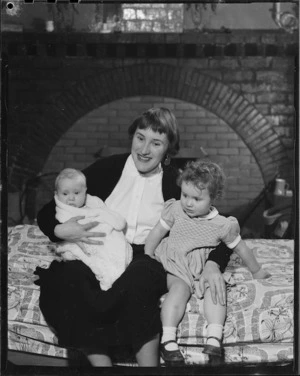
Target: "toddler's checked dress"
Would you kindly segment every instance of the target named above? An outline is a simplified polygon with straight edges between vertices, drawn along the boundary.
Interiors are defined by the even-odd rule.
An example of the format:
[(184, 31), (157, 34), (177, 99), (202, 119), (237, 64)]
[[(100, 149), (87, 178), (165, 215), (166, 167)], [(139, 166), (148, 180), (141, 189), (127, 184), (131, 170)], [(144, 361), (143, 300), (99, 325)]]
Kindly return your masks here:
[(160, 222), (165, 228), (170, 229), (169, 236), (163, 239), (155, 251), (155, 256), (158, 261), (162, 263), (166, 271), (184, 280), (191, 287), (191, 293), (196, 293), (197, 297), (202, 297), (198, 287), (199, 283), (195, 283), (199, 278), (202, 272), (210, 251), (214, 249), (221, 242), (225, 243), (228, 248), (232, 249), (238, 244), (241, 239), (240, 234), (240, 228), (237, 219), (233, 217), (225, 217), (220, 215), (215, 207), (212, 207), (208, 215), (204, 217), (191, 218), (183, 211), (180, 201), (173, 199), (166, 201), (161, 217)]

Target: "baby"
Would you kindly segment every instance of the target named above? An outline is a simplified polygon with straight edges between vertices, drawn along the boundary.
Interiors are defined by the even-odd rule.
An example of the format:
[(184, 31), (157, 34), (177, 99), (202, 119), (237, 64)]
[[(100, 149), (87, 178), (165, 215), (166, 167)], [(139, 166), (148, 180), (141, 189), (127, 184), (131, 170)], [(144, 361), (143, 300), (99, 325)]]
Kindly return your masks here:
[[(220, 167), (212, 162), (199, 160), (194, 162), (189, 162), (179, 178), (178, 182), (181, 187), (181, 197), (179, 202), (173, 199), (166, 202), (160, 220), (150, 233), (146, 241), (145, 252), (162, 263), (167, 273), (168, 294), (163, 302), (161, 311), (163, 330), (161, 342), (161, 354), (167, 365), (174, 365), (185, 362), (176, 341), (176, 334), (177, 328), (185, 312), (186, 305), (193, 292), (201, 299), (202, 295), (199, 286), (199, 280), (210, 251), (222, 242), (239, 255), (250, 270), (254, 278), (266, 278), (270, 275), (258, 264), (251, 250), (241, 238), (239, 224), (234, 217), (227, 218), (219, 214), (217, 209), (211, 204), (223, 194), (225, 176)], [(204, 294), (204, 312), (208, 323), (207, 332), (207, 341), (203, 352), (210, 355), (210, 361), (214, 362), (223, 356), (221, 343), (224, 323), (226, 316), (226, 307), (218, 303), (214, 305), (207, 285)], [(169, 236), (165, 237), (169, 231)]]
[(86, 217), (78, 222), (82, 224), (97, 220), (99, 224), (91, 230), (106, 233), (106, 237), (101, 239), (102, 245), (87, 244), (70, 242), (61, 242), (57, 247), (57, 253), (61, 255), (64, 260), (73, 260), (78, 259), (85, 263), (94, 273), (96, 277), (100, 282), (100, 286), (102, 290), (108, 290), (116, 279), (122, 274), (132, 259), (132, 249), (130, 245), (126, 240), (123, 231), (126, 226), (126, 220), (115, 212), (109, 209), (100, 198), (86, 194), (87, 188), (85, 175), (81, 171), (69, 168), (66, 168), (60, 172), (56, 179), (55, 185), (56, 218), (61, 224), (73, 217), (78, 216), (84, 216)]

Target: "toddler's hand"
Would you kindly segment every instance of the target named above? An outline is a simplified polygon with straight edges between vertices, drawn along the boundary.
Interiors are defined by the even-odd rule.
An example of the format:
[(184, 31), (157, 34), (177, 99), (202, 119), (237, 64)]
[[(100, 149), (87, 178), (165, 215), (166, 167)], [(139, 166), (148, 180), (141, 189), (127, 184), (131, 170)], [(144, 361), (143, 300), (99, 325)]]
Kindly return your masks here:
[(267, 272), (267, 271), (262, 268), (260, 268), (257, 272), (253, 273), (252, 274), (253, 278), (256, 279), (265, 279), (271, 277), (271, 274)]

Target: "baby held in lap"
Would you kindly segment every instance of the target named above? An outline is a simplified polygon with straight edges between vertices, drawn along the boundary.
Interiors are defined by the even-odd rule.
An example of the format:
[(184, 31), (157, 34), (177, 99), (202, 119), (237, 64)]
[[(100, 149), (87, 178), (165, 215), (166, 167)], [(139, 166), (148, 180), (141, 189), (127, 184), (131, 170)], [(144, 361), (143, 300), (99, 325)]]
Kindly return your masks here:
[[(55, 188), (56, 218), (60, 223), (64, 223), (73, 217), (80, 216), (84, 216), (84, 219), (79, 220), (79, 223), (84, 224), (93, 221), (100, 223), (95, 227), (91, 231), (102, 232), (107, 235), (101, 239), (101, 244), (89, 244), (81, 242), (62, 242), (57, 245), (56, 252), (61, 255), (64, 260), (80, 260), (86, 264), (93, 272), (99, 281), (102, 290), (108, 290), (116, 279), (122, 274), (132, 259), (132, 249), (130, 245), (126, 240), (123, 231), (126, 226), (126, 222), (124, 218), (117, 213), (109, 209), (100, 198), (86, 194), (87, 188), (85, 175), (81, 171), (69, 168), (66, 168), (60, 172), (55, 181)], [(92, 240), (100, 240), (95, 238), (88, 238)]]

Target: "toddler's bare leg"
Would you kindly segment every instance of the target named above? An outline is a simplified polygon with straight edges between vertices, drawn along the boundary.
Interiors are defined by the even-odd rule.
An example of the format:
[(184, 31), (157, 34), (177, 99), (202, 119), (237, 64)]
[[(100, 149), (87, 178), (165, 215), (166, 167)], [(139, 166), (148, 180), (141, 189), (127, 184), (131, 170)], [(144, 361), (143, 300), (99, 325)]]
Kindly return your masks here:
[(186, 305), (191, 295), (189, 286), (181, 279), (173, 275), (169, 274), (167, 276), (167, 281), (168, 293), (163, 303), (161, 313), (162, 322), (163, 326), (168, 326), (177, 327), (181, 320), (184, 314), (186, 307)]
[(208, 323), (207, 332), (207, 340), (203, 352), (209, 355), (209, 363), (214, 364), (220, 364), (223, 362), (223, 358), (224, 354), (222, 350), (222, 346), (223, 328), (226, 316), (226, 307), (218, 303), (214, 304), (211, 297), (211, 293), (207, 287), (204, 296), (204, 312)]
[(217, 301), (217, 304), (214, 304), (211, 297), (211, 293), (208, 287), (205, 291), (204, 298), (204, 310), (205, 316), (208, 322), (208, 324), (218, 324), (223, 326), (225, 321), (226, 315), (226, 306), (220, 305)]
[(181, 279), (173, 275), (167, 274), (167, 286), (169, 291), (163, 303), (161, 314), (163, 328), (162, 339), (161, 337), (162, 349), (161, 354), (166, 363), (172, 365), (183, 363), (184, 359), (179, 349), (176, 339), (176, 334), (177, 328), (185, 312), (187, 302), (191, 295), (189, 286)]

